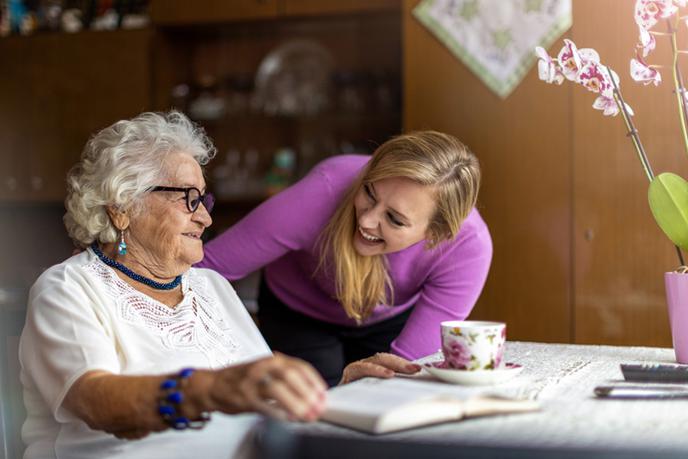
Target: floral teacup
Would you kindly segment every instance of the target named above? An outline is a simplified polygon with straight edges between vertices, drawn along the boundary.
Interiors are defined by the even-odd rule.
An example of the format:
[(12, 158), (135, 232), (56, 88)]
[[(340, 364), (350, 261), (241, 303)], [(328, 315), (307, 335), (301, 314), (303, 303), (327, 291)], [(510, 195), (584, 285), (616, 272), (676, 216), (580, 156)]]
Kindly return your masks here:
[(441, 330), (442, 350), (446, 364), (451, 368), (465, 370), (491, 370), (499, 368), (502, 364), (506, 334), (506, 324), (499, 322), (473, 321), (446, 321), (441, 323)]

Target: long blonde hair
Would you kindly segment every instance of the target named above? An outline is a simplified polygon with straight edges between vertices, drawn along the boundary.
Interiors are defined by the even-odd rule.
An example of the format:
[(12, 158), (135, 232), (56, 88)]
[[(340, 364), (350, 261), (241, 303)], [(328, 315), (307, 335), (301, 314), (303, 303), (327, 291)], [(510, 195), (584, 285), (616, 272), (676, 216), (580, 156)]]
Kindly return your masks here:
[(436, 210), (427, 229), (426, 248), (433, 248), (443, 241), (454, 239), (462, 223), (476, 204), (480, 182), (480, 167), (477, 159), (462, 142), (449, 135), (433, 131), (420, 131), (397, 136), (378, 147), (367, 165), (348, 190), (343, 200), (324, 229), (320, 241), (320, 261), (317, 269), (333, 269), (335, 278), (336, 296), (347, 315), (359, 323), (368, 317), (377, 304), (393, 304), (394, 291), (388, 273), (385, 255), (362, 256), (355, 250), (353, 240), (357, 226), (354, 202), (357, 193), (363, 185), (387, 178), (408, 178), (422, 185), (432, 187), (435, 196)]

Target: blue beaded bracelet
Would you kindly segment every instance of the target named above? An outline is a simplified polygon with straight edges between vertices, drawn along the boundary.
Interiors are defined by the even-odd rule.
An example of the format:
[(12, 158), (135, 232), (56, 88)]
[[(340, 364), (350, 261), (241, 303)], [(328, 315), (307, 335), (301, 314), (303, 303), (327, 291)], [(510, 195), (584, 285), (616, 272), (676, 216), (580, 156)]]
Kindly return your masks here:
[(190, 368), (184, 368), (177, 375), (169, 379), (164, 380), (160, 386), (162, 393), (158, 403), (158, 412), (165, 423), (176, 430), (195, 429), (202, 429), (211, 417), (209, 412), (201, 412), (199, 418), (191, 420), (189, 418), (180, 415), (180, 406), (184, 400), (183, 389), (186, 385), (190, 376), (194, 373), (194, 369)]

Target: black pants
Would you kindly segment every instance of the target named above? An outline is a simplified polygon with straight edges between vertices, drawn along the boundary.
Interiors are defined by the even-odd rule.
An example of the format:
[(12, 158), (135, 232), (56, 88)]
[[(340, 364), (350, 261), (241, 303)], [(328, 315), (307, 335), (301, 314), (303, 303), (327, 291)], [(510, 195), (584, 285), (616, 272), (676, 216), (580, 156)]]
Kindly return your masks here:
[(336, 385), (341, 378), (343, 369), (348, 363), (371, 356), (378, 352), (388, 352), (392, 341), (398, 336), (411, 313), (410, 309), (397, 316), (369, 326), (351, 327), (331, 324), (314, 319), (292, 310), (276, 297), (262, 279), (260, 287), (258, 301), (259, 306), (258, 315), (259, 328), (271, 349), (292, 356), (300, 358), (312, 364), (330, 386)]

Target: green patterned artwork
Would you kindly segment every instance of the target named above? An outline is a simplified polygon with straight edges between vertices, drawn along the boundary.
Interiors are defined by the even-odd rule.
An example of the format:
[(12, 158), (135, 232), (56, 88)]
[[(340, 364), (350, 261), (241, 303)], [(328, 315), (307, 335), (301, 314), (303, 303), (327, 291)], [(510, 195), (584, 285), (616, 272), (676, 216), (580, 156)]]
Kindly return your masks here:
[(528, 13), (535, 13), (543, 11), (543, 6), (544, 0), (525, 0), (525, 12)]
[(466, 0), (462, 5), (459, 14), (462, 19), (466, 21), (470, 21), (479, 13), (478, 0)]
[(505, 29), (496, 30), (492, 32), (493, 38), (493, 46), (503, 51), (505, 51), (511, 45), (513, 41), (511, 35), (511, 28), (503, 28)]
[(547, 48), (572, 25), (571, 0), (423, 0), (413, 11), (414, 16), (423, 24), (493, 91), (502, 98), (506, 98), (517, 86), (537, 60), (533, 50), (537, 45)]

